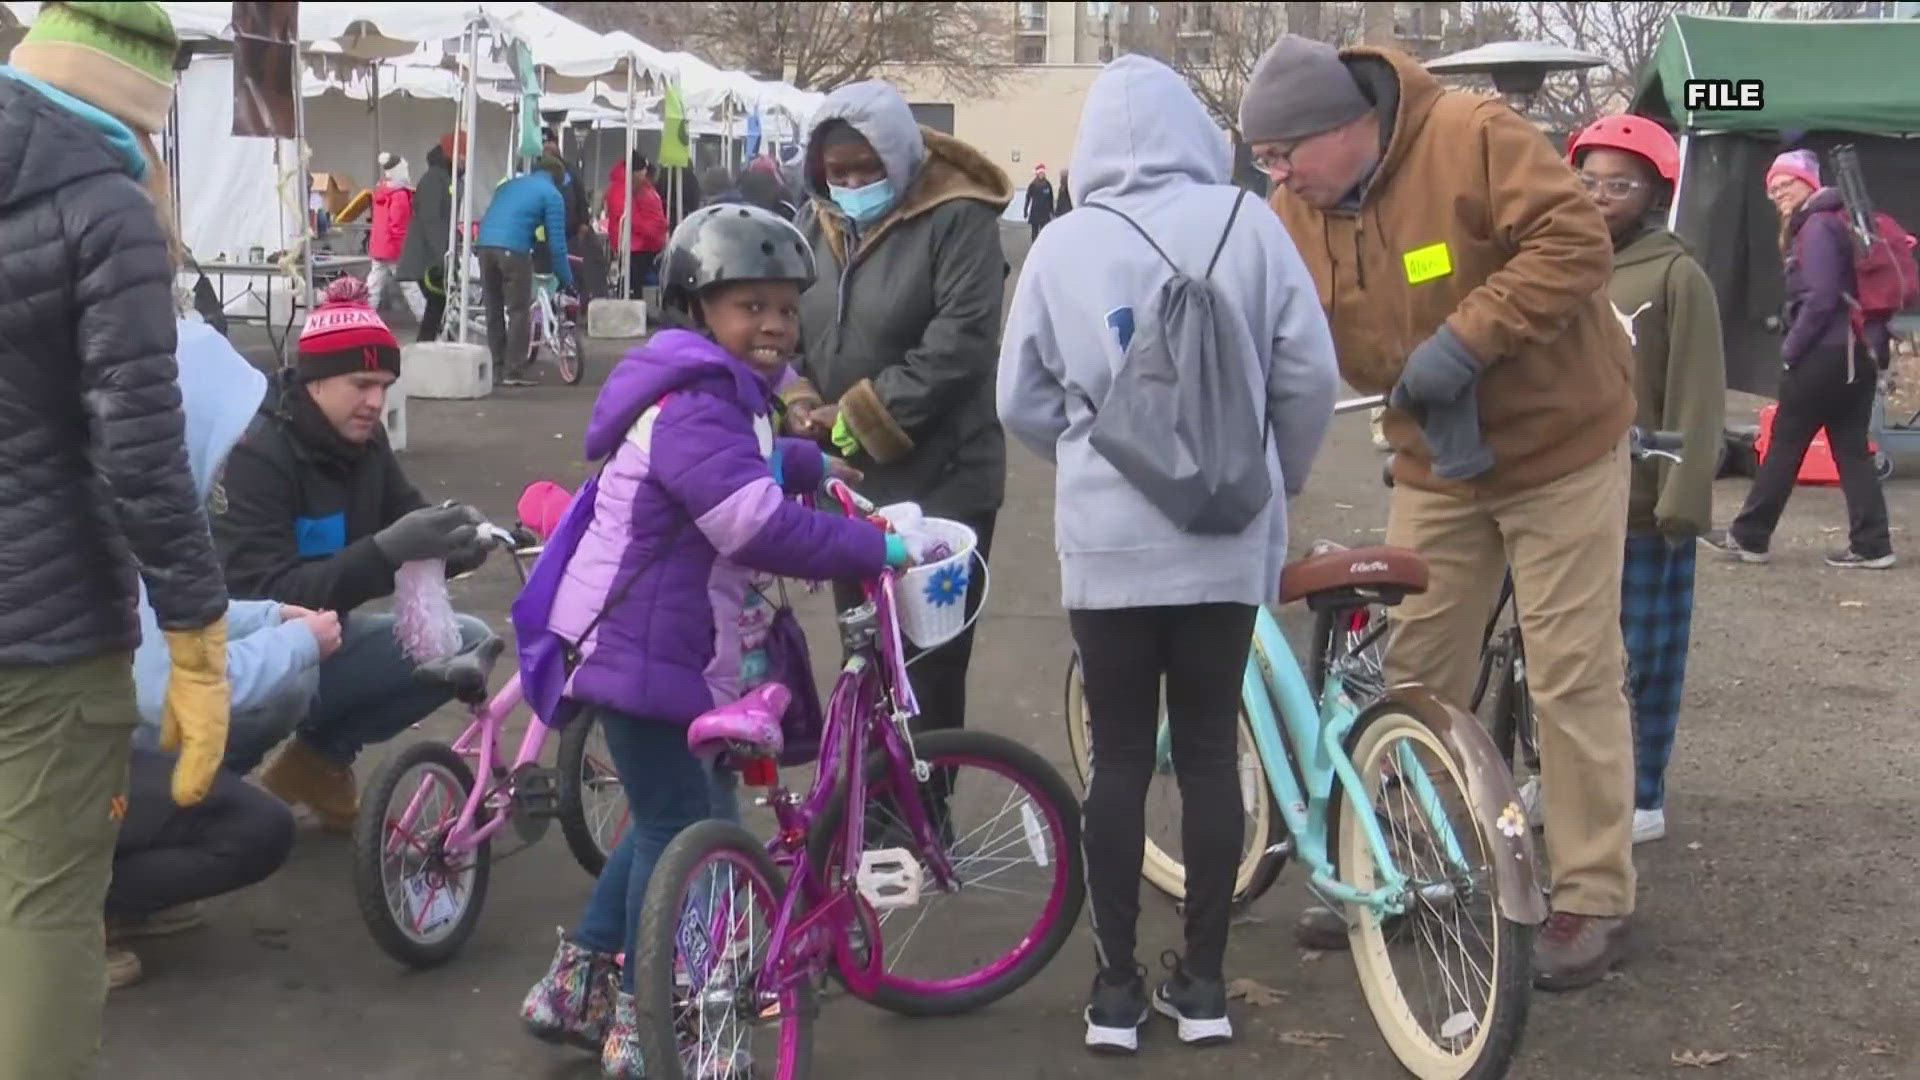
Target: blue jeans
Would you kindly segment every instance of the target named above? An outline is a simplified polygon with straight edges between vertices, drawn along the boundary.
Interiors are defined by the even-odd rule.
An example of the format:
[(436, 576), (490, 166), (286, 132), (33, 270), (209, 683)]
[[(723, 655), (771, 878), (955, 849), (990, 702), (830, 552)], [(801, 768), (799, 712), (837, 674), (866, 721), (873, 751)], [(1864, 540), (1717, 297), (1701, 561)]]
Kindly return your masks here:
[[(366, 744), (384, 742), (429, 716), (452, 698), (449, 690), (413, 682), (413, 663), (405, 656), (394, 633), (395, 618), (388, 613), (352, 613), (345, 621), (340, 649), (300, 682), (301, 689), (269, 706), (232, 715), (224, 767), (243, 775), (258, 766), (263, 758), (289, 734), (296, 733), (312, 749), (340, 765), (350, 765)], [(457, 613), (462, 651), (473, 648), (491, 632), (484, 620)]]
[(630, 807), (630, 825), (605, 864), (573, 939), (582, 948), (603, 953), (625, 952), (629, 960), (622, 973), (623, 989), (631, 993), (638, 921), (653, 869), (664, 849), (682, 829), (712, 817), (739, 822), (734, 775), (711, 769), (688, 751), (685, 726), (646, 719), (606, 709), (595, 709), (574, 717), (573, 723), (599, 722)]

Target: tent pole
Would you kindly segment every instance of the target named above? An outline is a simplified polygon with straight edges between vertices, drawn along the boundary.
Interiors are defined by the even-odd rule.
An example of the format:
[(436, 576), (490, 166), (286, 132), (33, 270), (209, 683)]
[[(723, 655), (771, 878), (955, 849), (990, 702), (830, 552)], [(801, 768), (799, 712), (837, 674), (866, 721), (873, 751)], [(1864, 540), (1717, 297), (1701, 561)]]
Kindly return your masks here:
[[(295, 108), (296, 149), (301, 165), (300, 172), (310, 191), (311, 185), (310, 164), (305, 137), (304, 81), (305, 61), (296, 39), (292, 80), (293, 101)], [(304, 300), (308, 313), (314, 308), (314, 291), (313, 268), (317, 230), (302, 213), (301, 217), (303, 232), (301, 274)]]
[(379, 165), (379, 159), (382, 152), (382, 137), (380, 103), (381, 93), (379, 74), (379, 61), (369, 61), (369, 67), (371, 78), (370, 100), (372, 120), (374, 165), (373, 186), (377, 186), (383, 175)]
[(1681, 196), (1687, 175), (1688, 155), (1691, 139), (1691, 133), (1682, 133), (1678, 145), (1679, 168), (1677, 173), (1666, 223), (1667, 229), (1677, 234)]
[(459, 342), (468, 343), (470, 315), (470, 292), (465, 275), (471, 262), (471, 226), (474, 212), (473, 177), (477, 119), (477, 68), (479, 48), (479, 23), (474, 23), (469, 39), (464, 103), (466, 116), (464, 147), (456, 146), (456, 152), (464, 149), (465, 173), (461, 186), (462, 200), (459, 229)]
[(633, 67), (635, 60), (630, 56), (627, 64), (625, 117), (626, 139), (626, 152), (620, 172), (627, 187), (623, 195), (624, 215), (612, 223), (618, 231), (620, 265), (618, 269), (622, 286), (621, 297), (624, 302), (632, 300), (635, 284), (632, 280), (632, 249), (631, 222), (635, 214), (637, 183), (633, 166), (635, 150), (635, 84)]

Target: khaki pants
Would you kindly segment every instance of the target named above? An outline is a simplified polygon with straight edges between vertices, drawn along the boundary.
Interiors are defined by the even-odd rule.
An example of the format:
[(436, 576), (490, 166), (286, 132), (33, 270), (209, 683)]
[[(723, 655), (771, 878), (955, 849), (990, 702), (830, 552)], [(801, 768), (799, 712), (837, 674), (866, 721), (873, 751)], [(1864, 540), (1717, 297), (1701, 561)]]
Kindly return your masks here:
[(105, 1000), (103, 915), (116, 836), (124, 810), (132, 734), (138, 718), (130, 654), (118, 653), (58, 666), (0, 668), (0, 1080), (80, 1080), (92, 1077), (100, 1043)]
[(1397, 487), (1392, 496), (1387, 543), (1419, 551), (1431, 563), (1431, 591), (1398, 605), (1386, 665), (1390, 679), (1421, 681), (1449, 702), (1465, 708), (1476, 677), (1480, 638), (1507, 567), (1511, 566), (1538, 729), (1546, 837), (1553, 874), (1551, 903), (1554, 910), (1595, 916), (1624, 916), (1633, 910), (1636, 880), (1631, 855), (1634, 766), (1620, 621), (1621, 583), (1628, 487), (1627, 455), (1624, 445), (1598, 462), (1552, 483), (1517, 495), (1465, 499)]

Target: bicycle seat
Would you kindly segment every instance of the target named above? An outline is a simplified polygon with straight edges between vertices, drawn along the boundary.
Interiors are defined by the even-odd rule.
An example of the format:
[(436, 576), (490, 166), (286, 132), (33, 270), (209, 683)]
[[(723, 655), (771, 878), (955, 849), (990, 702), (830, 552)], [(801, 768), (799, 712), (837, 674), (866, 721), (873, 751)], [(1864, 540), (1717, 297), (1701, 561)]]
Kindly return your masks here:
[(1350, 548), (1322, 544), (1306, 557), (1283, 568), (1280, 599), (1283, 604), (1305, 599), (1312, 608), (1349, 607), (1367, 603), (1398, 604), (1406, 595), (1426, 592), (1429, 581), (1428, 561), (1411, 550), (1381, 545)]
[(504, 650), (505, 640), (496, 635), (490, 635), (473, 648), (446, 658), (417, 666), (413, 672), (416, 682), (440, 685), (451, 689), (456, 699), (468, 705), (482, 704), (486, 701), (492, 668)]
[(781, 683), (768, 682), (747, 693), (739, 699), (703, 714), (690, 725), (687, 736), (688, 749), (698, 758), (710, 759), (738, 746), (753, 754), (777, 757), (783, 749), (784, 739), (780, 721), (791, 701), (791, 691)]

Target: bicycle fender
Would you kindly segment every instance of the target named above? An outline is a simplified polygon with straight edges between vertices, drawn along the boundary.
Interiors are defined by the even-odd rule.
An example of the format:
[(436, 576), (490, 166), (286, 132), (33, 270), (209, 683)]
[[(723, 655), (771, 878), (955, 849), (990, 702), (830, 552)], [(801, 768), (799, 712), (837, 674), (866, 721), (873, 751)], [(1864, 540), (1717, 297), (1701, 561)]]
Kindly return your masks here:
[(1511, 775), (1487, 731), (1475, 718), (1445, 702), (1421, 684), (1408, 683), (1391, 687), (1376, 708), (1392, 705), (1420, 722), (1442, 742), (1461, 766), (1476, 813), (1476, 822), (1488, 851), (1492, 852), (1497, 903), (1504, 918), (1524, 925), (1537, 926), (1547, 918), (1547, 903), (1536, 882), (1532, 823), (1527, 821)]

